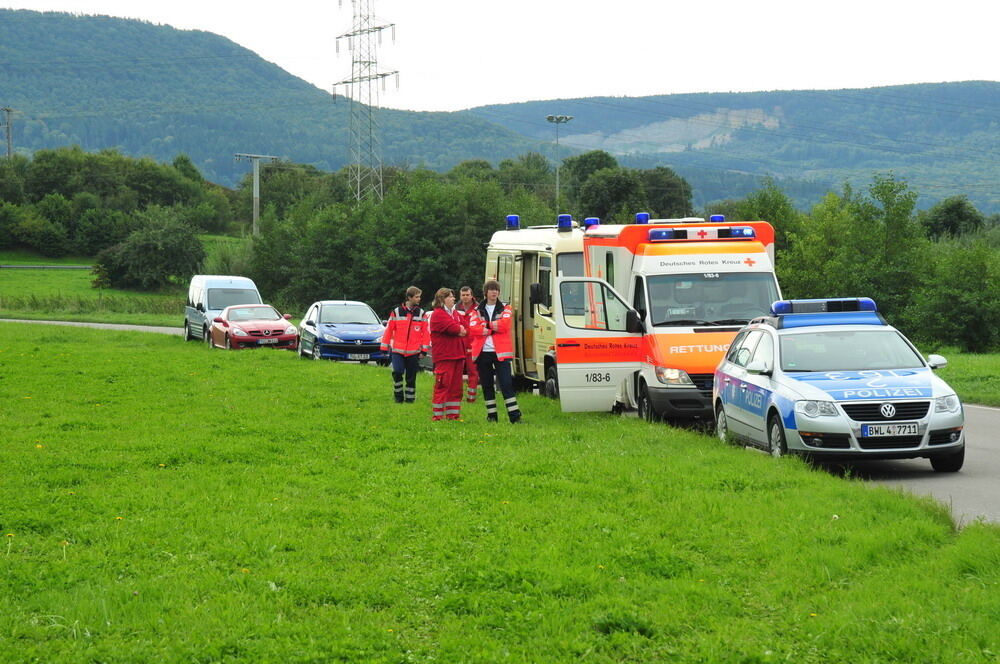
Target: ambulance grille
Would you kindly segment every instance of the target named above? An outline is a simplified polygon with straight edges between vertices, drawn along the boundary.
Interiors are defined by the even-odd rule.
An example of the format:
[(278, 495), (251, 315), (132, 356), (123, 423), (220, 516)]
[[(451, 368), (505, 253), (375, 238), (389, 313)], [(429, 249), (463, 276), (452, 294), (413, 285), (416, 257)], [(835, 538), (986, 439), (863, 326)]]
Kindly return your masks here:
[(891, 402), (896, 411), (892, 417), (885, 417), (881, 412), (881, 406), (887, 402), (879, 401), (868, 402), (842, 403), (842, 407), (849, 417), (856, 421), (884, 421), (922, 419), (927, 413), (930, 403), (926, 401), (906, 402)]
[(701, 392), (703, 396), (711, 397), (713, 389), (714, 378), (714, 374), (708, 373), (710, 374), (689, 374), (689, 376), (695, 385), (697, 389)]

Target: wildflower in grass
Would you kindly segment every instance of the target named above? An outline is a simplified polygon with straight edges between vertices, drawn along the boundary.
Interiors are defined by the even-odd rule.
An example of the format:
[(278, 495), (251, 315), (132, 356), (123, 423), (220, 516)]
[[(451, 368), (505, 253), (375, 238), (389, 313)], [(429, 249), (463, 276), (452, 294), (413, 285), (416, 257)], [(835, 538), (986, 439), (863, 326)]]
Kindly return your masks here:
[(167, 464), (161, 463), (157, 465), (162, 468), (167, 466), (165, 465)]
[(8, 533), (7, 532), (6, 537), (11, 538), (15, 537), (15, 534), (13, 533)]
[(840, 517), (836, 514), (835, 514), (833, 515), (832, 516), (832, 520), (838, 520), (839, 518)]
[(241, 571), (244, 574), (249, 574), (250, 572), (251, 571), (247, 568), (242, 568)]
[(76, 492), (72, 491), (67, 491), (68, 495), (76, 495)]
[(816, 613), (810, 613), (809, 616), (812, 617), (816, 617), (819, 615)]
[(117, 516), (116, 515), (115, 520), (122, 520), (125, 518), (122, 516)]
[(599, 564), (598, 563), (597, 568), (602, 570), (605, 569), (605, 566), (601, 564)]
[(37, 444), (34, 446), (38, 449), (42, 449), (44, 446), (41, 444)]
[(32, 397), (30, 396), (27, 396), (23, 397), (23, 399), (32, 399)]

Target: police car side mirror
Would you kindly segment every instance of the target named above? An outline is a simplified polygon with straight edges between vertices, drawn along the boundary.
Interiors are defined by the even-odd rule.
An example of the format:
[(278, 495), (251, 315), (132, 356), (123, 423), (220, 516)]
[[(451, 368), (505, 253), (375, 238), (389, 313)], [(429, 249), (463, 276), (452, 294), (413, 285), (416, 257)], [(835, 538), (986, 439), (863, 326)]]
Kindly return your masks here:
[(945, 367), (948, 363), (946, 359), (942, 356), (937, 354), (932, 354), (927, 357), (927, 361), (928, 365), (931, 369), (937, 369)]
[(771, 376), (773, 372), (769, 362), (761, 359), (754, 359), (747, 366), (747, 373)]
[(633, 333), (645, 333), (645, 328), (638, 312), (632, 309), (629, 309), (626, 315), (626, 332)]

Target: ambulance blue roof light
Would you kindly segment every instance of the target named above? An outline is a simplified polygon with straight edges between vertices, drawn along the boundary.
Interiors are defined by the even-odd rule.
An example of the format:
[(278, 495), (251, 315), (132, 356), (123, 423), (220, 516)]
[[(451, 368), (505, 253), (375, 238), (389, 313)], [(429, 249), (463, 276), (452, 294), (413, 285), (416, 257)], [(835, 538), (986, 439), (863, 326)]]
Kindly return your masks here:
[(566, 232), (572, 230), (572, 215), (568, 214), (561, 214), (557, 216), (557, 230), (560, 232)]
[(506, 216), (506, 226), (507, 230), (519, 230), (519, 215), (512, 214)]
[(640, 212), (635, 214), (635, 224), (648, 224), (650, 219), (650, 214), (646, 212)]
[(674, 229), (666, 229), (660, 228), (658, 229), (654, 228), (649, 231), (648, 236), (648, 240), (651, 242), (670, 240), (676, 239), (676, 234)]
[(725, 222), (725, 215), (717, 214), (715, 215), (711, 215), (709, 219), (710, 222), (718, 223)]
[(585, 229), (590, 227), (600, 225), (600, 219), (596, 217), (588, 217), (584, 219), (583, 225)]

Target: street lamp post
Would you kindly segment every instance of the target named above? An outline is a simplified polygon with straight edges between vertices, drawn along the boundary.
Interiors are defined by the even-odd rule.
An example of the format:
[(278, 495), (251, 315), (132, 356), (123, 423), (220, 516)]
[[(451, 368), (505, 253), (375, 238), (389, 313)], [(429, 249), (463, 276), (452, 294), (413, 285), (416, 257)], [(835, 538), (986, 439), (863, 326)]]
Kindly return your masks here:
[(556, 164), (556, 203), (557, 213), (561, 211), (560, 184), (560, 170), (559, 147), (559, 125), (567, 123), (574, 118), (573, 116), (565, 115), (547, 115), (546, 120), (551, 123), (555, 124)]

